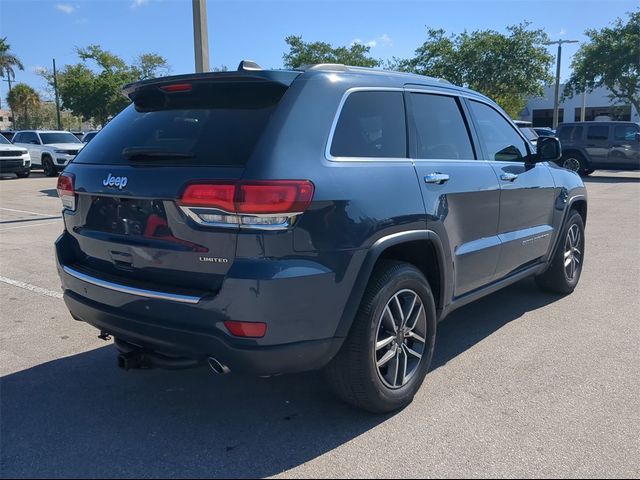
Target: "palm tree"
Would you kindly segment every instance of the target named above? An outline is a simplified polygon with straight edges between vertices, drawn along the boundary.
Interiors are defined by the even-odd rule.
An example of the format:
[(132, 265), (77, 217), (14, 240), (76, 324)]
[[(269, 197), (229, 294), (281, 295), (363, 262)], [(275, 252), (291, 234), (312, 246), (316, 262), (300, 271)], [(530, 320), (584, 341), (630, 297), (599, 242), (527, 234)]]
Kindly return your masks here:
[(15, 79), (15, 73), (14, 68), (16, 67), (20, 70), (24, 70), (24, 67), (22, 63), (10, 50), (10, 45), (6, 41), (6, 37), (0, 39), (0, 77), (6, 77), (10, 80)]
[(7, 97), (8, 102), (13, 112), (20, 112), (22, 117), (20, 122), (21, 128), (29, 128), (29, 111), (32, 112), (40, 107), (40, 98), (36, 91), (25, 83), (17, 83), (9, 93)]

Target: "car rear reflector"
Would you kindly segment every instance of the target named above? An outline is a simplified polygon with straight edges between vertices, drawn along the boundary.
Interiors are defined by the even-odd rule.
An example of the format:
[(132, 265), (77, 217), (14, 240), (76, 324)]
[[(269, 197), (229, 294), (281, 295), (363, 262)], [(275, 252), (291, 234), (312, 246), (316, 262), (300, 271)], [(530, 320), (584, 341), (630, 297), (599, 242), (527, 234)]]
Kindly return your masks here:
[(231, 334), (237, 337), (252, 338), (262, 338), (266, 335), (267, 326), (265, 323), (255, 322), (226, 321), (225, 321), (224, 324)]
[(58, 178), (57, 185), (57, 191), (58, 195), (62, 202), (64, 208), (75, 211), (76, 205), (76, 197), (74, 187), (75, 176), (70, 173), (61, 173)]

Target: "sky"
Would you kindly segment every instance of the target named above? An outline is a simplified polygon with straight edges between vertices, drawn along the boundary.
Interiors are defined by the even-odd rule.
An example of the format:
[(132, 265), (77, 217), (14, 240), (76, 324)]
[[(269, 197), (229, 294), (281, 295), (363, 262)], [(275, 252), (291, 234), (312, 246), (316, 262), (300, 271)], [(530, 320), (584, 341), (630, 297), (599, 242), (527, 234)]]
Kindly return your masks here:
[[(409, 1), (373, 0), (339, 1), (207, 0), (210, 66), (226, 66), (234, 70), (242, 59), (253, 59), (265, 68), (282, 68), (282, 55), (287, 49), (284, 39), (288, 35), (302, 35), (305, 41), (325, 41), (339, 46), (360, 42), (371, 46), (371, 55), (379, 59), (408, 58), (424, 40), (426, 27), (442, 28), (451, 33), (481, 29), (504, 31), (507, 25), (529, 21), (532, 28), (542, 28), (555, 40), (559, 38), (585, 41), (584, 30), (590, 28), (600, 28), (640, 6), (640, 0), (469, 0)], [(50, 67), (54, 57), (58, 66), (79, 62), (74, 48), (97, 44), (131, 62), (140, 53), (158, 53), (167, 58), (172, 74), (194, 72), (193, 33), (191, 0), (0, 0), (0, 37), (6, 37), (13, 51), (23, 62), (25, 70), (16, 73), (16, 82), (26, 82), (47, 96), (45, 83), (37, 73), (43, 66)], [(571, 58), (580, 44), (563, 45), (562, 79), (567, 78)], [(7, 82), (0, 82), (0, 96), (4, 101), (7, 91)], [(549, 47), (554, 54), (557, 47)]]

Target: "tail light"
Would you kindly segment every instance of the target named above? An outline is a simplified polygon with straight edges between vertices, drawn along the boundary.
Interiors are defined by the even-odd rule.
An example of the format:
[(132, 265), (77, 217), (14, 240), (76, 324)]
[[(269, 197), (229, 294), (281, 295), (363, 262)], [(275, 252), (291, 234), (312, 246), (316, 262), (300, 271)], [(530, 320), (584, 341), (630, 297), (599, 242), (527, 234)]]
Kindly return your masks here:
[(70, 173), (61, 173), (58, 178), (57, 187), (57, 193), (62, 202), (63, 208), (73, 211), (76, 209), (76, 196), (74, 186), (75, 176)]
[(314, 187), (309, 180), (276, 180), (274, 181), (244, 181), (235, 183), (225, 182), (191, 183), (187, 186), (179, 202), (182, 210), (199, 223), (207, 225), (265, 229), (287, 229), (293, 222), (295, 218), (306, 210), (313, 199)]

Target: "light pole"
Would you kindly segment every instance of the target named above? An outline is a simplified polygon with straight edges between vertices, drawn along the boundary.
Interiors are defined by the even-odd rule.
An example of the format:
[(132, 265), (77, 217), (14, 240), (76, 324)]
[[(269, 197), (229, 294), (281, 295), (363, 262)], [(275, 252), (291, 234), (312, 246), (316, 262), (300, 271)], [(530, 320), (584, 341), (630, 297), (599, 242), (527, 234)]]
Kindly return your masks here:
[(53, 61), (53, 77), (55, 97), (55, 102), (57, 122), (57, 129), (62, 131), (62, 125), (61, 120), (60, 109), (59, 96), (57, 82), (57, 78), (56, 63), (54, 58)]
[(207, 27), (206, 0), (192, 0), (194, 33), (194, 47), (196, 72), (200, 73), (209, 71), (208, 31)]
[(563, 40), (561, 39), (557, 41), (551, 41), (543, 43), (546, 45), (558, 45), (557, 56), (556, 82), (555, 85), (554, 106), (553, 123), (553, 130), (557, 129), (558, 125), (559, 113), (559, 95), (560, 77), (561, 61), (562, 45), (570, 43), (578, 43), (578, 40)]

